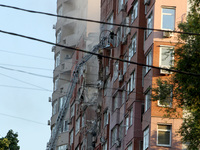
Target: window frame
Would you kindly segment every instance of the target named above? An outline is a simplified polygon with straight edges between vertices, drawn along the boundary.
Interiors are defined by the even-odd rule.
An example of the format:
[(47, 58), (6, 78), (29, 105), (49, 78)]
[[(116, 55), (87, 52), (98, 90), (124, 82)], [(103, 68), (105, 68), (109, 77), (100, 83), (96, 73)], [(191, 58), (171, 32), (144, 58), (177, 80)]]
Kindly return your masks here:
[[(148, 88), (145, 93), (145, 110), (144, 108), (145, 112), (148, 111), (151, 106), (151, 90)], [(148, 96), (150, 97), (147, 97)], [(148, 100), (149, 100), (149, 101), (148, 102)], [(148, 106), (148, 104), (149, 104), (149, 105)]]
[(62, 32), (60, 28), (57, 32), (56, 37), (56, 43), (60, 43), (61, 41)]
[(117, 135), (118, 131), (118, 127), (116, 125), (111, 131), (111, 146), (113, 146), (116, 142), (118, 138), (118, 133)]
[[(150, 66), (154, 63), (152, 62), (153, 60), (153, 56), (152, 58), (153, 54), (152, 56), (153, 52), (152, 54), (152, 49), (151, 47), (147, 54), (145, 58), (146, 61), (146, 65), (150, 65)], [(151, 67), (146, 66), (145, 69), (145, 73), (146, 75), (149, 71), (150, 69), (151, 71)]]
[(119, 61), (115, 61), (114, 64), (113, 78), (114, 81), (117, 80), (117, 79), (119, 75), (119, 70), (118, 72), (119, 68)]
[(144, 130), (143, 135), (143, 149), (146, 150), (149, 146), (149, 141), (150, 137), (149, 130), (149, 126)]
[[(176, 7), (169, 7), (165, 6), (167, 7), (162, 7), (161, 10), (161, 29), (166, 30), (175, 30), (175, 26), (176, 12)], [(174, 10), (174, 14), (173, 18), (174, 16), (173, 20), (174, 18), (173, 22), (174, 24), (173, 25), (173, 29), (165, 28), (163, 27), (164, 21), (163, 23), (164, 19), (164, 14), (170, 15), (167, 13), (163, 13), (163, 9), (170, 9)]]
[(136, 81), (136, 75), (135, 70), (131, 73), (130, 84), (130, 92), (131, 92), (135, 89)]
[[(166, 45), (160, 45), (160, 49), (159, 60), (159, 66), (163, 68), (166, 68), (164, 67), (169, 68), (174, 65), (174, 61), (173, 63), (174, 59), (174, 55), (173, 54), (174, 50), (174, 46)], [(162, 58), (163, 60), (162, 56), (163, 52), (162, 54), (163, 49), (166, 49), (164, 48), (170, 49), (168, 50), (171, 56), (170, 61), (172, 62), (169, 62), (169, 65), (163, 65), (162, 62)]]
[(135, 21), (138, 16), (138, 0), (133, 4), (133, 5), (130, 17), (131, 17), (131, 24)]
[[(157, 142), (156, 140), (157, 146), (171, 147), (172, 141), (171, 143), (172, 139), (172, 125), (170, 124), (158, 124), (157, 127)], [(169, 145), (163, 144), (158, 144), (159, 132), (160, 131), (164, 131), (168, 132), (168, 130), (170, 134), (169, 139), (170, 137), (169, 141)], [(166, 129), (158, 129), (158, 127), (159, 125), (164, 126), (168, 126), (170, 127), (169, 131), (168, 129), (164, 130)]]
[(103, 115), (104, 119), (104, 124), (103, 122), (105, 128), (106, 125), (108, 125), (108, 110), (105, 110)]
[[(153, 11), (151, 11), (148, 16), (147, 19), (147, 28), (153, 28)], [(147, 30), (146, 33), (146, 38), (149, 37), (149, 36), (152, 32), (154, 30)]]

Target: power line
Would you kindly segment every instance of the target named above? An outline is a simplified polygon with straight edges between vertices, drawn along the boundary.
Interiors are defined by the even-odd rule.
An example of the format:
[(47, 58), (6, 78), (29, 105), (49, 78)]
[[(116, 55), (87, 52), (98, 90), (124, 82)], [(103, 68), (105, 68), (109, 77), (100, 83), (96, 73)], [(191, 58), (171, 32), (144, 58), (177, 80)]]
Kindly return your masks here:
[(57, 46), (65, 48), (70, 49), (81, 52), (91, 54), (97, 56), (106, 58), (118, 61), (125, 62), (132, 64), (134, 64), (140, 66), (144, 66), (153, 68), (158, 69), (166, 70), (166, 71), (179, 73), (189, 75), (196, 76), (200, 76), (200, 74), (193, 73), (181, 71), (179, 70), (170, 69), (149, 65), (144, 64), (135, 62), (122, 59), (109, 56), (107, 56), (100, 54), (85, 50), (72, 47), (59, 44), (51, 42), (36, 38), (23, 35), (11, 32), (0, 30), (1, 33), (3, 33), (11, 35), (20, 37), (28, 39), (37, 41), (48, 44)]
[(111, 23), (100, 21), (88, 19), (86, 19), (74, 17), (65, 16), (53, 14), (45, 12), (30, 10), (17, 7), (11, 6), (0, 4), (1, 7), (4, 7), (18, 10), (32, 13), (41, 14), (50, 16), (63, 18), (68, 19), (83, 21), (91, 22), (101, 24), (103, 24), (117, 26), (122, 27), (133, 28), (145, 30), (151, 30), (165, 32), (170, 32), (182, 34), (196, 35), (200, 35), (199, 33), (184, 32), (178, 31), (172, 30), (174, 31), (168, 31), (160, 29), (150, 28), (145, 27), (133, 26), (119, 24), (113, 23)]
[(10, 76), (0, 73), (0, 75), (7, 77), (20, 82), (33, 86), (46, 91), (52, 92), (52, 91), (39, 86), (26, 82), (22, 80), (20, 80), (16, 78)]
[(53, 59), (44, 57), (31, 55), (22, 53), (12, 52), (13, 51), (0, 50), (2, 52), (14, 54), (26, 56), (31, 57), (42, 59), (50, 60), (54, 60)]
[(0, 113), (0, 115), (9, 117), (22, 120), (25, 121), (34, 123), (47, 126), (48, 125), (40, 122), (39, 122), (31, 120), (24, 118), (10, 115), (2, 113)]
[[(39, 89), (26, 87), (13, 86), (7, 85), (0, 85), (0, 87), (14, 88), (20, 89), (31, 90), (44, 91), (45, 91), (47, 90), (45, 90)], [(47, 91), (48, 92), (49, 92), (51, 91)]]

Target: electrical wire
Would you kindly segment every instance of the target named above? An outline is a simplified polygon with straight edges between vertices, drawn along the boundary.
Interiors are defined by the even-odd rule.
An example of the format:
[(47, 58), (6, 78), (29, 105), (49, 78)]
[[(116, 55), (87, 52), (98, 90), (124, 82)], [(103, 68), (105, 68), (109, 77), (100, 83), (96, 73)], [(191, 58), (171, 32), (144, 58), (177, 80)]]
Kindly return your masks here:
[(9, 114), (0, 113), (0, 115), (13, 118), (18, 119), (29, 122), (38, 124), (47, 126), (47, 124), (46, 124), (32, 120), (20, 117), (16, 116), (8, 115)]
[(27, 82), (13, 77), (0, 73), (0, 75), (7, 77), (20, 82), (33, 86), (46, 91), (52, 92), (52, 91), (42, 87), (32, 84)]
[(31, 55), (22, 53), (12, 52), (13, 51), (0, 50), (0, 52), (2, 52), (14, 54), (26, 56), (31, 57), (42, 59), (50, 60), (54, 60), (53, 59), (44, 57)]
[(72, 47), (59, 44), (58, 44), (51, 42), (36, 38), (32, 37), (19, 34), (11, 32), (0, 30), (1, 33), (7, 34), (20, 37), (28, 39), (37, 41), (48, 44), (57, 46), (65, 48), (70, 49), (81, 52), (86, 53), (97, 56), (106, 58), (118, 61), (125, 62), (132, 64), (138, 65), (139, 66), (143, 66), (150, 67), (152, 68), (165, 70), (170, 72), (174, 72), (182, 74), (190, 75), (199, 77), (200, 75), (200, 74), (193, 73), (181, 71), (179, 70), (170, 69), (149, 65), (144, 64), (135, 62), (122, 59), (114, 57), (108, 56), (107, 56), (100, 54), (85, 50)]
[(122, 27), (133, 28), (145, 30), (151, 30), (155, 31), (168, 32), (178, 33), (182, 34), (197, 35), (199, 36), (200, 34), (198, 33), (184, 32), (178, 31), (172, 30), (174, 31), (168, 31), (160, 29), (150, 28), (145, 27), (133, 26), (125, 25), (121, 24), (111, 23), (100, 21), (88, 19), (86, 19), (74, 17), (65, 16), (53, 14), (45, 12), (30, 10), (17, 7), (11, 6), (0, 4), (0, 7), (4, 7), (18, 10), (32, 13), (41, 14), (50, 16), (63, 18), (68, 19), (76, 20), (81, 21), (94, 22), (92, 23), (104, 24), (109, 25)]

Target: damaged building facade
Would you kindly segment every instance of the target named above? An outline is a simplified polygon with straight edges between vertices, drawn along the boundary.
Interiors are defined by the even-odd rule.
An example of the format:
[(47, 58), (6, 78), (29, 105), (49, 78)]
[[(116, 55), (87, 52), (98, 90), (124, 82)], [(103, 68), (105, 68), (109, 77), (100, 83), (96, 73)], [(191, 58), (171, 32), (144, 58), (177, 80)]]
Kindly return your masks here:
[[(80, 18), (85, 18), (124, 25), (133, 26), (132, 28), (112, 25), (98, 24), (67, 19), (59, 18), (54, 26), (56, 33), (56, 39), (57, 43), (74, 48), (83, 49), (110, 57), (118, 58), (125, 61), (116, 60), (99, 56), (98, 57), (71, 49), (61, 48), (57, 46), (52, 48), (55, 58), (54, 81), (54, 91), (51, 98), (52, 108), (52, 115), (50, 123), (51, 131), (51, 138), (47, 145), (47, 150), (109, 150), (135, 150), (158, 149), (184, 149), (185, 145), (181, 143), (181, 137), (176, 134), (181, 125), (182, 121), (182, 110), (178, 109), (179, 116), (172, 118), (163, 117), (166, 107), (175, 107), (176, 101), (169, 95), (170, 99), (163, 104), (161, 101), (151, 101), (151, 88), (155, 87), (157, 78), (166, 79), (172, 74), (166, 70), (147, 67), (127, 62), (127, 61), (167, 68), (170, 68), (173, 58), (170, 51), (175, 48), (178, 41), (177, 34), (168, 31), (177, 29), (178, 23), (185, 20), (188, 7), (188, 0), (175, 0), (171, 1), (161, 0), (57, 0), (57, 14), (61, 15)], [(165, 30), (163, 31), (150, 30), (151, 28)], [(149, 30), (145, 30), (139, 27), (149, 28)]]

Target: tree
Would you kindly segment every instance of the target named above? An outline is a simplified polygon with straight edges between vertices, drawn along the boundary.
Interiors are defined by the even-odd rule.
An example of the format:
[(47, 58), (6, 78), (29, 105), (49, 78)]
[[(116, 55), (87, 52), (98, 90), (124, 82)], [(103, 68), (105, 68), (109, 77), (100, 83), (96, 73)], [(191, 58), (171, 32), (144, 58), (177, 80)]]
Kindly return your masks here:
[[(196, 150), (200, 148), (200, 76), (189, 75), (185, 74), (177, 73), (173, 73), (169, 80), (167, 81), (158, 80), (158, 87), (153, 88), (152, 100), (158, 100), (161, 96), (164, 100), (169, 93), (168, 86), (173, 84), (173, 97), (177, 102), (176, 106), (182, 108), (186, 110), (187, 114), (184, 118), (183, 124), (180, 129), (180, 135), (181, 133), (183, 143), (188, 143), (188, 150)], [(173, 69), (196, 74), (200, 74), (200, 35), (183, 34), (179, 34), (179, 43), (174, 51), (175, 60), (174, 64)], [(187, 16), (186, 22), (179, 23), (179, 27), (180, 31), (189, 33), (195, 33), (200, 34), (200, 0), (190, 0), (191, 8), (190, 6), (190, 11)], [(168, 92), (163, 92), (159, 90), (167, 90)]]
[(18, 134), (13, 132), (13, 130), (9, 130), (6, 136), (5, 137), (0, 139), (0, 150), (19, 150), (20, 148), (18, 145), (19, 140), (18, 139)]

